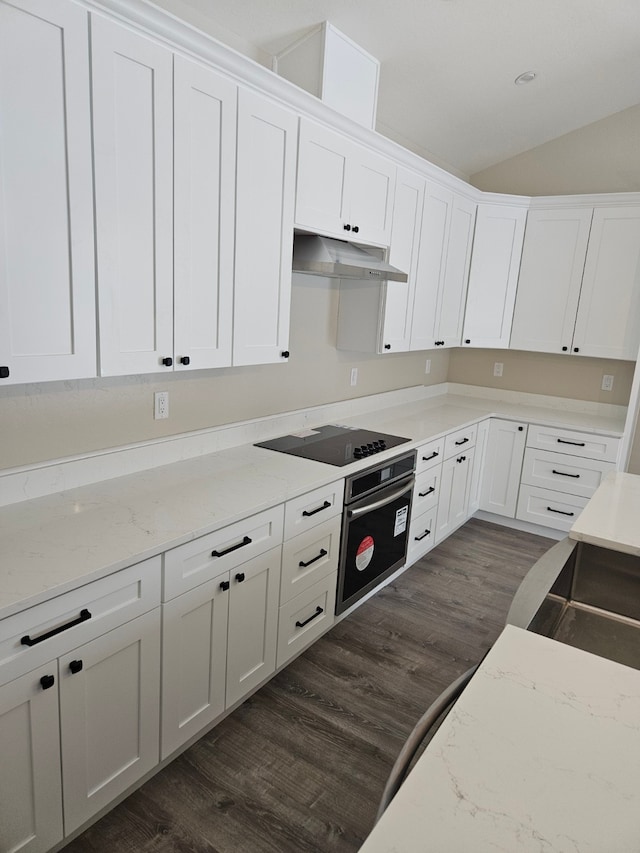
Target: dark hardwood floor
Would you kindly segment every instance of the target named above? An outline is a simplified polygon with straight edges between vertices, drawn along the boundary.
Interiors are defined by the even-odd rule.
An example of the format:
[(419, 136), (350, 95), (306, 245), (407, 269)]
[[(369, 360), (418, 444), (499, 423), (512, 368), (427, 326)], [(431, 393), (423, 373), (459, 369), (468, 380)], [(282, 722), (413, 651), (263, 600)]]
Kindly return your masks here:
[(406, 736), (425, 709), (450, 682), (482, 657), (501, 631), (512, 596), (529, 567), (553, 544), (551, 540), (472, 520), (333, 629), (208, 734), (67, 847), (65, 853), (311, 853), (351, 853), (358, 850), (371, 828), (386, 778)]

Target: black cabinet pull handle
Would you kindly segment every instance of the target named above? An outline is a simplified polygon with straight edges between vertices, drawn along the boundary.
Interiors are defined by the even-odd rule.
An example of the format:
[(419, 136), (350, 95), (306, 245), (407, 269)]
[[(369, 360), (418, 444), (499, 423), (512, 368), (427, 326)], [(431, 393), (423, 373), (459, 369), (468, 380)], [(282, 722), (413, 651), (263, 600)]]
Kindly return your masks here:
[(439, 456), (439, 452), (438, 451), (434, 451), (431, 455), (426, 457), (424, 456), (422, 457), (422, 461), (428, 461)]
[(82, 609), (79, 617), (65, 624), (53, 629), (38, 637), (32, 638), (28, 635), (21, 638), (21, 644), (30, 647), (46, 640), (93, 617), (92, 614), (86, 609)]
[(303, 627), (324, 612), (322, 607), (317, 606), (315, 612), (307, 619), (301, 622), (296, 620), (295, 627), (299, 628)]
[(427, 529), (425, 529), (424, 533), (419, 536), (415, 536), (415, 541), (420, 541), (430, 535), (431, 531)]
[(244, 572), (240, 572), (235, 575), (235, 580), (239, 583), (243, 582), (245, 579), (245, 574)]
[(384, 347), (384, 349), (389, 350), (391, 349), (391, 345), (389, 344), (385, 344)]
[(424, 497), (435, 492), (435, 487), (431, 486), (426, 492), (422, 493), (418, 492), (419, 497)]
[(40, 677), (40, 683), (43, 690), (51, 688), (55, 684), (55, 679), (54, 675), (48, 674)]
[(466, 437), (459, 441), (455, 441), (454, 444), (457, 446), (463, 445), (463, 444), (468, 442), (470, 438)]
[(190, 364), (190, 356), (184, 356), (180, 358), (180, 363), (186, 366)]
[(309, 566), (328, 554), (327, 550), (321, 548), (320, 552), (317, 556), (306, 562), (300, 561), (299, 563), (299, 567), (305, 567), (305, 568)]
[(564, 440), (560, 438), (557, 438), (557, 443), (560, 443), (575, 446), (581, 447), (585, 447), (587, 443), (583, 442), (577, 442), (568, 440)]
[(573, 512), (568, 512), (555, 509), (551, 507), (547, 506), (547, 511), (548, 511), (567, 516), (573, 516), (576, 514)]
[(10, 375), (10, 370), (9, 366), (0, 366), (0, 379), (8, 378)]
[(328, 501), (324, 501), (323, 505), (313, 510), (309, 511), (304, 510), (302, 513), (303, 516), (308, 517), (314, 515), (319, 512), (331, 506), (331, 503)]
[(554, 474), (572, 478), (580, 478), (580, 474), (572, 474), (552, 469), (552, 473)]
[(80, 659), (76, 660), (72, 660), (69, 664), (69, 669), (72, 674), (75, 674), (79, 672), (83, 669), (83, 661)]
[(165, 366), (170, 368), (173, 364), (173, 358), (171, 357), (164, 357), (161, 363)]
[(281, 357), (287, 359), (290, 357), (290, 351), (286, 350), (281, 352)]
[(347, 223), (343, 225), (344, 230), (349, 231), (351, 230), (351, 225)]
[(221, 557), (226, 555), (236, 550), (249, 544), (251, 544), (252, 540), (249, 536), (245, 536), (242, 541), (228, 548), (223, 551), (219, 551), (215, 550), (211, 552), (211, 557)]
[(221, 581), (219, 585), (221, 590), (224, 591), (228, 591), (230, 587), (230, 582), (228, 581)]
[(465, 461), (466, 460), (466, 456), (462, 456), (456, 459), (457, 463), (460, 463)]

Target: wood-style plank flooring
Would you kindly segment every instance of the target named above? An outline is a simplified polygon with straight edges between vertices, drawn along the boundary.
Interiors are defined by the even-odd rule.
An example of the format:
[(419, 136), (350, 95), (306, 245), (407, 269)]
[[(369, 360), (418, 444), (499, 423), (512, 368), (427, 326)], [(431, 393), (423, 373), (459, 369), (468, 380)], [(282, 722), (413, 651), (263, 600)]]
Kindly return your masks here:
[(67, 847), (67, 853), (355, 853), (371, 829), (382, 789), (402, 744), (420, 715), (447, 685), (483, 656), (501, 631), (512, 596), (530, 566), (554, 543), (550, 540), (473, 519), (442, 544), (335, 627), (208, 734)]

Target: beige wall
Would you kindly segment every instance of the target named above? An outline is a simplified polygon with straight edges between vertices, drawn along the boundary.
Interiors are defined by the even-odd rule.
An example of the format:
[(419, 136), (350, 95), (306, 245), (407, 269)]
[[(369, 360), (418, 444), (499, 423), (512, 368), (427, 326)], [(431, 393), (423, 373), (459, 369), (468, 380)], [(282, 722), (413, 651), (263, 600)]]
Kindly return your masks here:
[[(628, 403), (634, 368), (634, 362), (600, 359), (506, 350), (483, 350), (460, 348), (451, 351), (448, 381), (514, 391), (527, 391), (533, 393), (604, 403), (623, 405)], [(602, 374), (614, 374), (614, 389), (610, 392), (601, 391)], [(494, 377), (493, 371), (495, 362), (504, 364), (502, 377)]]
[(482, 190), (535, 196), (588, 193), (640, 191), (640, 104), (544, 144), (471, 176), (471, 183)]
[[(8, 387), (0, 390), (0, 469), (102, 449), (237, 421), (415, 385), (440, 383), (447, 379), (449, 352), (429, 352), (432, 366), (430, 376), (425, 376), (425, 352), (379, 356), (342, 352), (335, 350), (339, 287), (325, 278), (294, 276), (291, 316), (290, 361), (285, 364), (152, 376), (142, 376)], [(169, 390), (170, 416), (168, 420), (153, 421), (153, 393), (158, 390)], [(359, 372), (357, 387), (350, 387), (350, 371), (355, 365)]]

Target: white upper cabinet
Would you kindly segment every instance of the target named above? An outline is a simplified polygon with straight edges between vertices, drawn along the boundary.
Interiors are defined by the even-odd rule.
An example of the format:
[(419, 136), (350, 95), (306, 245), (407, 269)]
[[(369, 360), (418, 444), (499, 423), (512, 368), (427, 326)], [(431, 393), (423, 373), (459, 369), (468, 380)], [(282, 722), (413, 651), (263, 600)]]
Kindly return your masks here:
[(300, 124), (295, 222), (298, 227), (342, 239), (349, 239), (357, 242), (385, 246), (390, 244), (396, 172), (395, 164), (384, 157), (359, 145), (341, 134), (302, 118)]
[(233, 365), (259, 364), (282, 361), (288, 357), (288, 344), (291, 288), (296, 160), (297, 115), (249, 90), (239, 89), (237, 157), (234, 319)]
[(4, 384), (88, 377), (96, 375), (95, 301), (90, 103), (87, 12), (80, 7), (62, 0), (15, 0), (0, 3), (0, 387)]
[(572, 209), (535, 209), (528, 212), (510, 346), (515, 349), (554, 353), (569, 352), (571, 347), (593, 212), (592, 208)]
[(437, 346), (451, 347), (460, 345), (476, 210), (475, 204), (445, 188), (428, 183), (425, 195), (421, 232), (419, 257), (415, 291), (411, 343), (411, 350), (431, 349)]
[(573, 340), (573, 351), (588, 356), (633, 360), (637, 359), (640, 340), (640, 208), (635, 207), (596, 208), (593, 218)]
[(174, 348), (176, 369), (189, 369), (222, 367), (231, 365), (233, 303), (236, 121), (237, 85), (208, 68), (178, 56), (174, 60)]
[(172, 186), (173, 180), (172, 53), (163, 47), (97, 15), (92, 15), (93, 102), (100, 352), (100, 371), (102, 375), (114, 375), (159, 372), (173, 363), (173, 231)]
[(511, 342), (511, 348), (548, 352), (568, 353), (605, 358), (636, 359), (640, 342), (640, 209), (636, 206), (535, 210), (529, 212)]
[(463, 345), (472, 347), (507, 348), (509, 344), (525, 227), (526, 210), (520, 207), (483, 203), (478, 205), (462, 338)]

